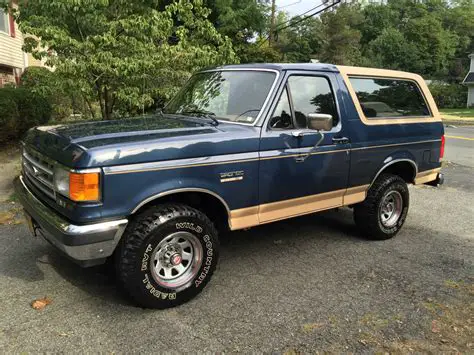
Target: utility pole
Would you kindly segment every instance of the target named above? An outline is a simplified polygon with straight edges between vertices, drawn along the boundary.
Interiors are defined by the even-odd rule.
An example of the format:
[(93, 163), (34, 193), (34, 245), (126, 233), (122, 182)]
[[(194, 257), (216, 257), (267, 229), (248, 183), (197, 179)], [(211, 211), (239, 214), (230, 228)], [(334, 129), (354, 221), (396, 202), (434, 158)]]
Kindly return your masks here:
[(268, 38), (269, 44), (271, 46), (273, 42), (274, 37), (275, 25), (276, 7), (276, 0), (272, 0), (271, 13), (271, 17), (270, 30)]

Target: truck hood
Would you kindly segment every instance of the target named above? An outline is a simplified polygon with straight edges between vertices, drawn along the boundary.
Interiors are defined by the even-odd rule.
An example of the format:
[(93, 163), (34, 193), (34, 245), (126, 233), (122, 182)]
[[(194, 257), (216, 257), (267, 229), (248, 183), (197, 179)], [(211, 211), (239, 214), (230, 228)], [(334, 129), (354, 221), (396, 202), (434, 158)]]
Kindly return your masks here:
[(168, 115), (157, 115), (110, 121), (87, 122), (76, 124), (37, 127), (29, 130), (24, 140), (26, 145), (71, 168), (85, 168), (109, 166), (198, 157), (256, 151), (258, 147), (259, 127), (222, 123), (217, 126), (213, 126), (205, 119), (184, 118), (180, 116)]

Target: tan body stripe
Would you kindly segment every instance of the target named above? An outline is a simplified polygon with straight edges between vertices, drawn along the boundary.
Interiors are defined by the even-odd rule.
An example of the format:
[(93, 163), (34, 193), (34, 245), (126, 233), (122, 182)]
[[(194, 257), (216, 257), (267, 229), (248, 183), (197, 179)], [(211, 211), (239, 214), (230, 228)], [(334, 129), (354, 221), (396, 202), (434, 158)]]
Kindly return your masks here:
[(369, 185), (362, 185), (360, 186), (296, 198), (263, 204), (256, 206), (230, 211), (230, 225), (232, 230), (247, 228), (275, 221), (303, 215), (338, 207), (345, 206), (360, 202), (365, 199)]
[(415, 180), (415, 184), (422, 184), (433, 181), (437, 178), (438, 174), (441, 170), (441, 168), (435, 168), (437, 169), (433, 169), (420, 172), (416, 175)]

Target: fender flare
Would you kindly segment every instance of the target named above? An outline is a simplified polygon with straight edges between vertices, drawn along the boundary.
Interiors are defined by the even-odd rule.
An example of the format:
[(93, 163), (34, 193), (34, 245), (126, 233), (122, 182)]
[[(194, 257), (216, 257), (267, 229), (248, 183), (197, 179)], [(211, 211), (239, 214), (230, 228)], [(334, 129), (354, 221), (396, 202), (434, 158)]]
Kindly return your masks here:
[(210, 190), (202, 188), (178, 188), (180, 189), (175, 189), (164, 191), (154, 195), (150, 196), (142, 201), (132, 210), (131, 214), (135, 214), (139, 209), (148, 203), (159, 198), (170, 195), (179, 193), (188, 192), (194, 192), (205, 193), (210, 195), (216, 198), (223, 204), (226, 209), (229, 219), (230, 217), (230, 209), (227, 203), (221, 196), (214, 192)]
[(388, 157), (384, 162), (385, 164), (379, 170), (371, 182), (369, 186), (369, 188), (370, 188), (381, 173), (388, 167), (394, 164), (401, 162), (409, 162), (413, 167), (415, 171), (413, 178), (413, 183), (418, 173), (418, 168), (415, 162), (411, 159), (404, 158), (389, 160), (387, 163)]

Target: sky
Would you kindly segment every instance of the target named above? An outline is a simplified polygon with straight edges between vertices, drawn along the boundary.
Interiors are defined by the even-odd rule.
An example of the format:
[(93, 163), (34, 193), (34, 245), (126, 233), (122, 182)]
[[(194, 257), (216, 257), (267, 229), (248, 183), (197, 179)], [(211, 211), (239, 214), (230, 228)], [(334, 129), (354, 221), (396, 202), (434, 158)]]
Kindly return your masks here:
[(288, 12), (292, 16), (294, 16), (303, 13), (308, 10), (315, 7), (320, 4), (321, 4), (321, 0), (276, 0), (277, 9)]

